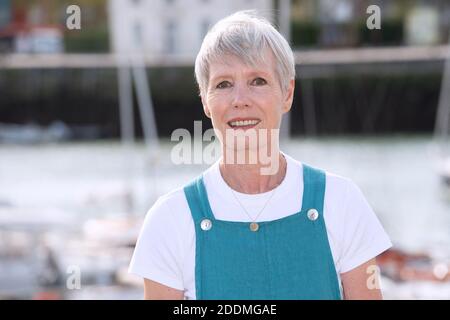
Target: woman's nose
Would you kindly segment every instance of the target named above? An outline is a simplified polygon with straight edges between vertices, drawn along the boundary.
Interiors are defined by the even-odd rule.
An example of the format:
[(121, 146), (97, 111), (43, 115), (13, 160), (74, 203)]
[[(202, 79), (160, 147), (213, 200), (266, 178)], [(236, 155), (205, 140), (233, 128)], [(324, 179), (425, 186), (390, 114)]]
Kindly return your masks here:
[(248, 107), (250, 106), (249, 99), (249, 94), (248, 89), (246, 86), (242, 85), (235, 85), (234, 90), (233, 89), (232, 107), (237, 108), (241, 108)]

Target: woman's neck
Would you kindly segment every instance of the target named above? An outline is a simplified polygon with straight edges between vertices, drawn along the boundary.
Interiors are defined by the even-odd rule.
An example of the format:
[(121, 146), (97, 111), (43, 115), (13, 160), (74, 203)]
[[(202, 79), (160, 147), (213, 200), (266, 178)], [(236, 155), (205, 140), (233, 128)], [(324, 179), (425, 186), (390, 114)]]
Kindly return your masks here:
[(253, 194), (268, 192), (280, 185), (286, 175), (287, 163), (283, 155), (278, 150), (278, 157), (273, 161), (278, 161), (277, 169), (274, 174), (266, 175), (268, 174), (262, 174), (264, 167), (267, 167), (267, 164), (255, 163), (257, 164), (227, 164), (223, 157), (221, 158), (219, 166), (221, 175), (227, 184), (234, 190), (242, 193)]

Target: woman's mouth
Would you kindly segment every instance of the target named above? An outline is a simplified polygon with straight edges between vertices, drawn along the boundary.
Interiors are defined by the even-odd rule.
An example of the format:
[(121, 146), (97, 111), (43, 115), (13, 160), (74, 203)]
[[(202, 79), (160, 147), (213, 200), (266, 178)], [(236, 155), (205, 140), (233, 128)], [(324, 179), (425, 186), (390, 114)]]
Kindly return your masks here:
[(227, 122), (230, 127), (234, 129), (241, 129), (246, 130), (254, 127), (260, 123), (262, 121), (258, 119), (240, 119), (238, 120), (232, 120), (228, 122)]

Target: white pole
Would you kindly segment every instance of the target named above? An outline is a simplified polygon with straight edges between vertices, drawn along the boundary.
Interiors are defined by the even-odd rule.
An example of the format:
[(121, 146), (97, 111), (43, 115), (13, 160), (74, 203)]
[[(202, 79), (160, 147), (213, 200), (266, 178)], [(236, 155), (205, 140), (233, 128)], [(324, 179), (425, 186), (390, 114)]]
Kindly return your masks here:
[(291, 40), (291, 0), (279, 0), (279, 18), (278, 22), (280, 31), (287, 41), (288, 41), (289, 44)]
[(134, 64), (132, 68), (133, 72), (134, 84), (135, 82), (139, 109), (141, 116), (141, 121), (144, 133), (144, 138), (147, 145), (150, 149), (150, 153), (153, 154), (157, 153), (157, 150), (159, 146), (156, 122), (154, 114), (154, 110), (152, 101), (150, 88), (147, 77), (146, 69), (144, 64)]
[(130, 67), (125, 57), (120, 57), (122, 58), (117, 68), (118, 74), (119, 113), (120, 119), (120, 130), (123, 153), (124, 160), (123, 158), (125, 172), (127, 172), (124, 183), (125, 212), (129, 215), (133, 214), (134, 209), (133, 174), (132, 175), (134, 160), (134, 145), (135, 141), (134, 136), (134, 124), (133, 101), (132, 84), (131, 80)]
[(118, 69), (119, 101), (120, 119), (120, 123), (121, 139), (123, 143), (128, 145), (134, 143), (134, 119), (133, 110), (132, 85), (131, 80), (130, 71), (129, 67), (125, 65), (121, 65)]
[[(291, 0), (279, 0), (278, 2), (279, 6), (278, 11), (279, 12), (278, 17), (278, 22), (280, 33), (284, 36), (286, 40), (290, 43), (291, 37)], [(290, 113), (288, 113), (283, 116), (283, 118), (280, 129), (280, 139), (289, 138), (290, 134), (291, 118)]]

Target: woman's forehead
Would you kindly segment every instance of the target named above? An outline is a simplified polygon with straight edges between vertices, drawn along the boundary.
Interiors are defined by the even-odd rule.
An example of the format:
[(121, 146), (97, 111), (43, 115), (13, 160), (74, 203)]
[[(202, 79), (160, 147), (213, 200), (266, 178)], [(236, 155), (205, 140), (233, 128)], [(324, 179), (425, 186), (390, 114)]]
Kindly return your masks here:
[(264, 54), (256, 55), (250, 58), (248, 57), (245, 58), (230, 54), (224, 55), (211, 61), (209, 67), (210, 79), (226, 75), (240, 72), (249, 73), (254, 73), (261, 72), (271, 74), (275, 74), (275, 60), (272, 53), (270, 51)]

